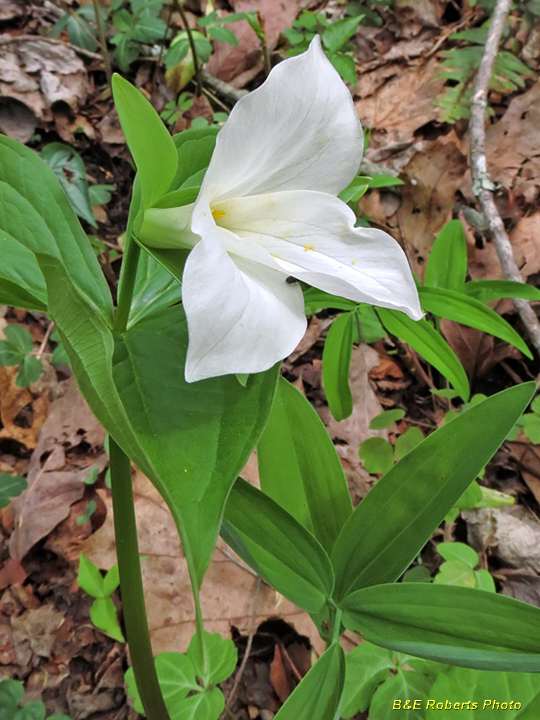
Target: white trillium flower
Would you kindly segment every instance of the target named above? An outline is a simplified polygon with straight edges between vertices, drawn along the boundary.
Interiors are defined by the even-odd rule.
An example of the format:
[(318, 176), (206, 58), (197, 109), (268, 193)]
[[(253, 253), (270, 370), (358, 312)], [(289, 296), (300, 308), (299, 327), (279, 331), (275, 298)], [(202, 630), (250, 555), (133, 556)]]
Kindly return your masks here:
[(233, 373), (255, 373), (266, 370), (292, 353), (307, 329), (301, 286), (285, 282), (289, 275), (329, 293), (353, 300), (402, 311), (415, 320), (422, 318), (417, 291), (405, 255), (397, 242), (380, 229), (355, 228), (356, 214), (336, 196), (356, 177), (363, 151), (363, 131), (348, 90), (323, 52), (317, 36), (307, 52), (282, 62), (274, 68), (263, 85), (237, 102), (219, 136), (196, 203), (182, 208), (147, 210), (140, 240), (153, 247), (192, 247), (183, 271), (182, 298), (188, 323), (189, 343), (185, 373), (187, 382)]

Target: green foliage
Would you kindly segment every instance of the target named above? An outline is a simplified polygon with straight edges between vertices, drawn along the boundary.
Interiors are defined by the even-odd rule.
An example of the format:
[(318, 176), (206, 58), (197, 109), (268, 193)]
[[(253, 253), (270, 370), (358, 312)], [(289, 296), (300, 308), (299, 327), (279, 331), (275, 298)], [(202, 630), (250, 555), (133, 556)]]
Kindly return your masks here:
[(26, 328), (14, 324), (10, 324), (3, 330), (8, 340), (0, 340), (0, 366), (14, 366), (19, 365), (19, 369), (16, 376), (16, 386), (26, 388), (37, 381), (43, 372), (43, 368), (39, 359), (32, 354), (34, 350), (33, 339), (31, 334)]
[(330, 22), (323, 13), (303, 10), (299, 18), (292, 23), (292, 27), (282, 32), (291, 47), (286, 51), (285, 56), (293, 56), (306, 51), (313, 37), (317, 34), (321, 36), (322, 44), (328, 58), (344, 80), (352, 85), (356, 85), (356, 68), (354, 58), (350, 51), (354, 48), (350, 40), (355, 34), (363, 16), (348, 17)]
[(329, 407), (335, 419), (339, 422), (351, 415), (353, 408), (353, 399), (348, 380), (350, 364), (352, 356), (353, 340), (355, 333), (355, 312), (348, 312), (337, 317), (328, 332), (323, 352), (323, 384)]
[[(217, 720), (225, 705), (223, 694), (216, 684), (224, 681), (233, 673), (237, 662), (237, 652), (232, 640), (223, 638), (218, 634), (203, 632), (203, 641), (211, 664), (206, 671), (202, 668), (199, 650), (199, 639), (194, 635), (186, 653), (170, 652), (160, 654), (154, 659), (159, 682), (167, 708), (171, 718), (197, 718), (197, 720)], [(130, 667), (125, 676), (128, 692), (134, 700), (134, 707), (137, 712), (144, 713), (135, 681), (133, 670)]]
[[(0, 681), (0, 720), (45, 720), (46, 716), (46, 709), (44, 703), (40, 701), (32, 701), (23, 705), (24, 692), (24, 688), (22, 683), (13, 679), (5, 679)], [(70, 720), (65, 714), (55, 714), (47, 716), (47, 720)]]
[(114, 0), (109, 9), (110, 21), (114, 29), (114, 34), (110, 39), (111, 44), (115, 45), (113, 57), (122, 71), (127, 72), (132, 62), (137, 59), (143, 50), (145, 45), (152, 45), (165, 39), (167, 28), (166, 24), (159, 16), (163, 8), (164, 0), (132, 0), (128, 2), (121, 0)]
[[(450, 40), (467, 42), (469, 44), (442, 51), (441, 55), (444, 59), (441, 75), (452, 83), (436, 101), (441, 110), (440, 121), (454, 123), (458, 120), (469, 117), (474, 81), (481, 61), (489, 27), (483, 26), (482, 28), (470, 29), (450, 35)], [(499, 50), (495, 60), (494, 68), (489, 88), (495, 92), (512, 93), (525, 86), (523, 76), (529, 76), (532, 71), (513, 54), (505, 50)]]
[(478, 554), (467, 545), (457, 542), (442, 542), (437, 545), (437, 552), (445, 559), (434, 578), (434, 583), (467, 587), (474, 587), (486, 591), (495, 592), (495, 584), (489, 572), (484, 569), (473, 570), (479, 563)]
[(114, 604), (111, 596), (119, 585), (118, 565), (114, 565), (103, 577), (98, 567), (89, 560), (81, 553), (79, 560), (78, 583), (81, 588), (95, 599), (90, 610), (90, 618), (95, 626), (119, 642), (125, 642), (122, 631), (119, 625)]
[[(66, 32), (69, 42), (76, 46), (95, 53), (99, 47), (99, 42), (95, 11), (94, 6), (90, 5), (75, 9), (71, 9), (59, 18), (51, 29), (51, 37), (58, 37), (62, 32)], [(100, 7), (99, 9), (101, 20), (104, 25), (107, 21), (107, 11)]]
[(508, 439), (515, 439), (521, 429), (533, 444), (540, 444), (540, 396), (534, 399), (530, 407), (530, 412), (526, 413), (517, 421), (516, 425), (511, 432)]
[(0, 510), (9, 504), (11, 499), (19, 496), (27, 487), (27, 482), (25, 478), (20, 476), (15, 476), (5, 472), (0, 474)]

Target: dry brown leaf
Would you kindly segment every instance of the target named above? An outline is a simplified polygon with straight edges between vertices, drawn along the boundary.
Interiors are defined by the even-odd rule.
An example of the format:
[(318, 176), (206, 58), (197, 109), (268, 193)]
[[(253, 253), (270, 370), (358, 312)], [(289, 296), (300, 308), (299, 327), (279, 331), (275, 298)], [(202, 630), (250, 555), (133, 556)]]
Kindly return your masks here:
[[(225, 26), (237, 36), (239, 43), (237, 47), (226, 43), (215, 43), (215, 49), (207, 65), (208, 72), (222, 80), (232, 83), (236, 87), (242, 87), (256, 76), (263, 69), (262, 58), (262, 51), (260, 42), (246, 21), (241, 21)], [(276, 46), (280, 33), (291, 26), (303, 7), (308, 7), (312, 0), (255, 0), (236, 0), (231, 2), (234, 12), (247, 12), (254, 11), (259, 12), (264, 20), (264, 29), (266, 34), (268, 46), (271, 50)]]
[(540, 82), (537, 81), (528, 91), (514, 98), (502, 118), (488, 129), (486, 140), (487, 161), (490, 174), (493, 180), (499, 182), (507, 188), (512, 188), (517, 195), (523, 195), (528, 202), (532, 203), (537, 199), (540, 185), (540, 134), (538, 130), (540, 123)]
[[(43, 389), (36, 398), (29, 389), (18, 387), (15, 381), (18, 369), (17, 367), (0, 367), (0, 416), (2, 427), (0, 431), (0, 438), (10, 439), (20, 443), (30, 450), (36, 446), (38, 432), (43, 424), (49, 407), (48, 394), (48, 389)], [(25, 413), (26, 408), (31, 408), (31, 413)], [(21, 422), (24, 414), (25, 421)]]
[[(22, 103), (26, 108), (25, 112), (12, 103), (11, 110), (24, 124), (26, 135), (31, 125), (28, 111), (38, 120), (52, 121), (52, 106), (58, 102), (66, 103), (75, 112), (84, 103), (89, 89), (86, 69), (84, 64), (69, 45), (60, 43), (54, 44), (36, 36), (33, 40), (15, 41), (0, 48), (0, 97)], [(8, 121), (2, 128), (7, 133), (14, 125)]]
[(379, 68), (360, 77), (358, 84), (358, 94), (363, 98), (355, 103), (359, 117), (366, 126), (383, 131), (389, 137), (385, 137), (385, 142), (402, 142), (412, 139), (415, 131), (427, 123), (438, 119), (439, 111), (432, 101), (442, 92), (445, 80), (438, 76), (440, 67), (436, 59), (432, 58), (426, 64), (408, 68), (404, 71), (401, 64), (397, 64), (393, 67), (394, 77), (387, 79), (372, 95), (371, 90), (378, 85), (377, 75), (388, 76), (388, 67)]
[(447, 136), (431, 143), (426, 143), (423, 150), (415, 154), (404, 170), (408, 178), (403, 189), (402, 203), (398, 211), (399, 225), (402, 243), (406, 247), (408, 256), (414, 271), (423, 280), (425, 265), (435, 238), (447, 221), (452, 218), (452, 210), (455, 200), (455, 193), (460, 185), (467, 166), (467, 159), (460, 149), (457, 137), (453, 131)]
[(14, 501), (13, 506), (16, 527), (10, 539), (10, 553), (12, 558), (20, 561), (34, 544), (44, 537), (69, 514), (70, 506), (82, 497), (85, 488), (84, 480), (94, 466), (101, 470), (106, 466), (107, 458), (102, 449), (105, 433), (83, 399), (73, 377), (59, 386), (59, 395), (53, 402), (48, 416), (41, 430), (40, 437), (31, 459), (28, 471), (28, 488)]
[[(173, 519), (164, 502), (149, 481), (141, 473), (135, 472), (134, 487), (140, 554), (145, 557), (142, 568), (147, 609), (154, 653), (169, 651), (185, 651), (195, 630), (194, 610), (186, 562), (182, 552)], [(219, 540), (202, 587), (201, 600), (206, 629), (229, 637), (232, 625), (247, 636), (252, 623), (253, 597), (257, 582), (255, 574), (248, 568)], [(319, 653), (324, 649), (324, 645), (309, 616), (265, 584), (261, 583), (257, 605), (256, 626), (270, 618), (280, 618), (292, 625), (299, 634), (307, 636)], [(112, 503), (108, 492), (99, 491), (107, 508), (107, 517), (103, 526), (83, 544), (82, 551), (89, 559), (103, 569), (109, 569), (116, 561), (113, 522)]]

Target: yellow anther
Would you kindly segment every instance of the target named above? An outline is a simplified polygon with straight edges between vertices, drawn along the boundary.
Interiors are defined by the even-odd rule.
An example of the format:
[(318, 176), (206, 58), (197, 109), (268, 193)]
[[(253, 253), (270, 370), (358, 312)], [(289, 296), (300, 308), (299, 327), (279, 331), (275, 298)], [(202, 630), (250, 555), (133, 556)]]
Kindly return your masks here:
[(212, 215), (214, 219), (216, 221), (226, 216), (226, 212), (222, 210), (216, 210), (212, 209)]
[(356, 262), (356, 260), (352, 260), (351, 263), (352, 264), (354, 265)]
[(310, 250), (314, 251), (315, 249), (314, 245), (307, 245), (304, 247), (304, 251), (306, 252)]

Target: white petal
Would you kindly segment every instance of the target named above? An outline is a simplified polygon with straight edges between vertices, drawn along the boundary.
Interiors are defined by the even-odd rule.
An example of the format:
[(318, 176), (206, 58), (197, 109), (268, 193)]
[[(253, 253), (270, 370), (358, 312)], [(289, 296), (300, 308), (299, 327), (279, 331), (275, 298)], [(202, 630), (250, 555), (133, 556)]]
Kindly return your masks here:
[(219, 224), (242, 238), (246, 244), (257, 244), (269, 252), (285, 272), (322, 290), (359, 302), (366, 302), (383, 307), (401, 310), (414, 319), (420, 319), (423, 315), (420, 307), (417, 290), (405, 255), (397, 242), (382, 230), (353, 227), (356, 219), (351, 209), (339, 199), (327, 194), (310, 191), (289, 191), (250, 197), (230, 199), (214, 206)]
[(265, 83), (236, 104), (219, 135), (203, 185), (203, 193), (210, 199), (259, 194), (271, 191), (293, 189), (316, 190), (337, 194), (348, 185), (357, 173), (363, 150), (363, 136), (361, 126), (350, 93), (334, 68), (324, 54), (317, 35), (307, 52), (282, 62), (273, 69)]
[(206, 235), (195, 247), (188, 257), (183, 275), (182, 296), (188, 323), (189, 342), (185, 374), (187, 382), (234, 373), (254, 373), (266, 370), (292, 352), (304, 334), (306, 326), (302, 292), (298, 286), (285, 283), (285, 274), (239, 258), (236, 265), (226, 253), (217, 228), (213, 236)]

